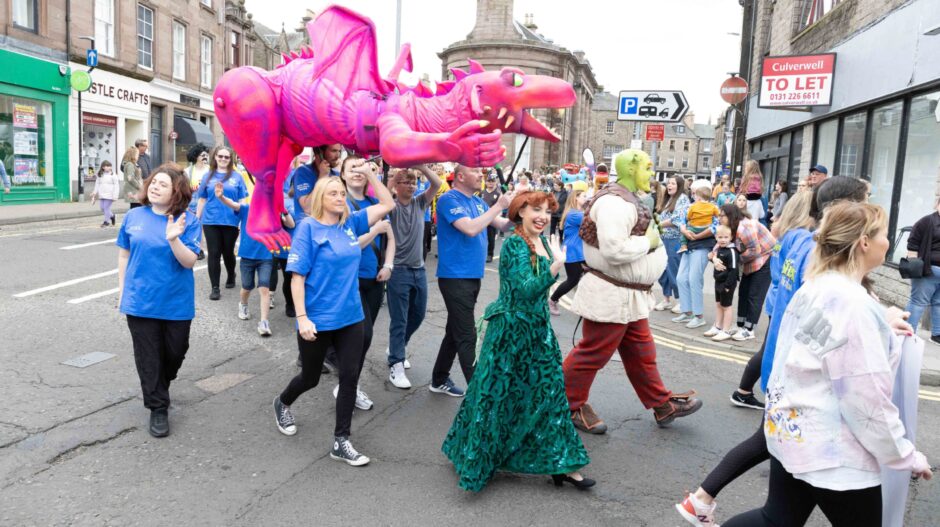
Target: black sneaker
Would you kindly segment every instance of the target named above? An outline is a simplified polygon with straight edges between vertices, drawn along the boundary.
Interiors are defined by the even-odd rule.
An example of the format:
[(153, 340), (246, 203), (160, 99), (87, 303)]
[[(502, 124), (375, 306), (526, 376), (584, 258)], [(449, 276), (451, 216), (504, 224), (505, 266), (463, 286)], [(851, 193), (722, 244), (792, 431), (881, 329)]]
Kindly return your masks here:
[(731, 402), (736, 406), (761, 410), (765, 410), (765, 405), (754, 396), (753, 393), (745, 394), (741, 394), (739, 391), (735, 390), (730, 397)]
[(289, 406), (285, 405), (280, 401), (279, 396), (276, 396), (273, 403), (274, 407), (276, 423), (279, 430), (282, 433), (289, 436), (296, 434), (297, 429), (292, 415)]
[(462, 397), (465, 395), (463, 390), (457, 387), (449, 377), (442, 384), (438, 385), (433, 384), (429, 385), (429, 391), (448, 395), (454, 397)]
[(156, 409), (151, 411), (149, 430), (149, 432), (153, 437), (158, 438), (166, 437), (169, 433), (168, 413), (166, 409)]
[(198, 254), (197, 255), (197, 260), (204, 260), (206, 256), (205, 252), (201, 249), (200, 249)]
[(330, 455), (332, 459), (343, 461), (352, 466), (361, 466), (370, 463), (369, 458), (357, 452), (350, 442), (347, 437), (335, 437), (332, 449)]
[(292, 303), (288, 303), (285, 308), (285, 313), (288, 318), (295, 318), (296, 316), (296, 312), (294, 307)]
[(930, 339), (933, 342), (937, 344), (940, 344), (940, 335), (932, 335)]
[(230, 289), (231, 289), (235, 288), (236, 284), (236, 275), (233, 273), (232, 275), (228, 277), (226, 282), (225, 284), (225, 288)]
[(212, 300), (219, 300), (221, 296), (219, 287), (213, 287), (209, 297), (211, 301)]
[(486, 263), (489, 263), (493, 261), (493, 257), (492, 255), (488, 255), (486, 259)]

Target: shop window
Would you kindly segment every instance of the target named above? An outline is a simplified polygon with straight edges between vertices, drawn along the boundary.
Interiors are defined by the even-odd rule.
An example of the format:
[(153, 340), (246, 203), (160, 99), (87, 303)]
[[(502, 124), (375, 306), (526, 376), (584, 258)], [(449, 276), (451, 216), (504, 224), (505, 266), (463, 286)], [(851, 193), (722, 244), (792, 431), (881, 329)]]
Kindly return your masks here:
[(52, 108), (50, 103), (31, 99), (9, 96), (0, 94), (0, 161), (9, 177), (13, 188), (24, 187), (44, 187), (53, 185), (52, 162), (53, 147), (52, 138)]
[(114, 0), (95, 0), (94, 8), (95, 28), (95, 39), (96, 47), (100, 55), (114, 57)]
[(832, 169), (834, 165), (838, 127), (838, 119), (833, 119), (824, 122), (818, 125), (816, 133), (816, 159), (814, 164), (821, 164), (827, 167), (827, 169)]
[(612, 120), (607, 120), (606, 123), (606, 133), (609, 134), (613, 134), (614, 132), (614, 123), (616, 123)]
[(154, 14), (153, 10), (138, 3), (137, 10), (137, 32), (138, 54), (138, 65), (144, 68), (153, 70), (153, 38)]
[[(900, 200), (898, 206), (897, 229), (913, 225), (917, 220), (933, 211), (936, 203), (938, 173), (940, 173), (940, 133), (940, 120), (937, 116), (938, 101), (940, 101), (940, 91), (913, 97), (910, 103), (910, 115), (908, 125), (904, 167), (901, 180), (902, 184)], [(895, 250), (893, 256), (895, 262), (905, 254), (904, 250)]]
[(113, 167), (117, 167), (117, 121), (116, 117), (83, 112), (82, 117), (82, 165), (86, 181), (93, 182), (101, 165), (105, 161), (110, 162)]
[(201, 40), (200, 61), (201, 65), (200, 74), (200, 78), (201, 86), (205, 88), (212, 88), (212, 38), (203, 34)]
[(856, 177), (861, 177), (861, 156), (864, 150), (867, 115), (865, 111), (846, 116), (843, 122), (838, 174), (843, 176)]
[(185, 80), (186, 76), (186, 26), (174, 20), (172, 33), (173, 39), (173, 77), (178, 80)]
[(800, 25), (800, 30), (816, 23), (825, 16), (843, 0), (803, 0), (801, 8)]
[(875, 108), (872, 114), (871, 129), (871, 141), (868, 151), (867, 173), (863, 177), (870, 181), (872, 194), (869, 199), (871, 203), (879, 205), (887, 211), (891, 210), (900, 137), (903, 103), (899, 101)]
[(38, 0), (13, 0), (12, 11), (14, 25), (20, 28), (35, 32), (38, 31), (37, 19), (38, 5)]

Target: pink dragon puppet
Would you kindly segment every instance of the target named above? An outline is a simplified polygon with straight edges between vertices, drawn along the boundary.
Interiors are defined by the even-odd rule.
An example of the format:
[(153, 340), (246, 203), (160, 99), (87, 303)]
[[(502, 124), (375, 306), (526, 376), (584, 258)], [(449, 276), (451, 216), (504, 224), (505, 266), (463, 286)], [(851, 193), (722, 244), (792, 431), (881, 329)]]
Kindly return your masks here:
[(215, 113), (230, 142), (256, 180), (247, 226), (248, 234), (273, 251), (290, 245), (289, 235), (280, 227), (279, 214), (285, 211), (281, 192), (291, 162), (305, 147), (339, 143), (362, 155), (380, 154), (391, 166), (407, 167), (422, 163), (451, 161), (474, 167), (491, 166), (504, 159), (505, 151), (500, 142), (501, 133), (521, 133), (539, 139), (558, 141), (559, 136), (526, 111), (535, 108), (568, 108), (576, 102), (572, 85), (554, 77), (527, 75), (516, 67), (486, 72), (478, 62), (469, 61), (469, 72), (453, 68), (454, 80), (439, 83), (435, 93), (422, 83), (411, 89), (397, 80), (401, 70), (412, 71), (410, 46), (405, 44), (390, 74), (385, 79), (378, 74), (375, 28), (371, 20), (341, 6), (330, 6), (306, 26), (313, 46), (284, 57), (285, 63), (270, 72), (254, 67), (240, 67), (225, 72), (214, 92)]

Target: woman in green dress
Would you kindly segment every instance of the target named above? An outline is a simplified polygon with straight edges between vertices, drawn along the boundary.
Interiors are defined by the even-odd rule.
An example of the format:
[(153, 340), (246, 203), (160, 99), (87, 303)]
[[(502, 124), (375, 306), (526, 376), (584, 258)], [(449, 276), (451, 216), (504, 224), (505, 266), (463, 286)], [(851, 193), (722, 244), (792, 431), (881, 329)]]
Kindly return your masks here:
[(551, 213), (558, 205), (551, 194), (531, 191), (516, 195), (509, 208), (509, 219), (516, 224), (515, 233), (502, 244), (499, 263), (500, 289), (498, 299), (488, 306), (484, 315), (487, 327), (475, 371), (462, 404), (442, 447), (443, 452), (454, 464), (462, 489), (480, 492), (497, 471), (551, 475), (557, 487), (567, 481), (583, 491), (596, 483), (580, 475), (579, 470), (589, 462), (587, 453), (570, 419), (561, 364), (561, 352), (551, 325), (547, 294), (565, 262), (565, 253), (554, 235), (549, 244), (541, 233), (551, 223)]

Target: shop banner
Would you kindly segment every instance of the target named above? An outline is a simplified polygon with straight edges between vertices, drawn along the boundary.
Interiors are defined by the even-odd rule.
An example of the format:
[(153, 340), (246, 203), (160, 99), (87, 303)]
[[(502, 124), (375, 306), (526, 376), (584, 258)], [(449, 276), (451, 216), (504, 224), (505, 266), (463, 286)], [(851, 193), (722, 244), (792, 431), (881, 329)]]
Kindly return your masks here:
[(38, 156), (38, 135), (36, 132), (16, 131), (14, 134), (14, 155), (23, 155)]
[(14, 105), (13, 126), (23, 128), (38, 128), (37, 110), (35, 106), (25, 104), (15, 103)]
[(109, 116), (91, 113), (83, 112), (82, 119), (84, 125), (98, 125), (113, 128), (117, 127), (117, 118), (113, 116)]
[(43, 181), (39, 174), (38, 167), (38, 159), (20, 158), (14, 157), (14, 170), (13, 185), (34, 184), (42, 184)]
[(831, 105), (836, 53), (812, 55), (765, 57), (762, 62), (762, 76), (760, 83), (759, 107), (766, 108), (824, 106)]

